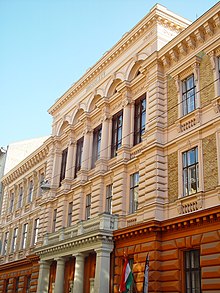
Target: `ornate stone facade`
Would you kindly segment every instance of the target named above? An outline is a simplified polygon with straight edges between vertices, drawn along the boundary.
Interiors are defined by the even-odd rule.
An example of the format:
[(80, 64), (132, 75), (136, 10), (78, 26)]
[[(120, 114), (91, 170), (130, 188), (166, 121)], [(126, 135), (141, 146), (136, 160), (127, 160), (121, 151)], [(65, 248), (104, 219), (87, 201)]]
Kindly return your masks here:
[[(13, 249), (13, 253), (8, 249), (0, 259), (1, 292), (16, 285), (16, 275), (10, 275), (7, 270), (15, 264), (23, 265), (21, 261), (34, 260), (29, 272), (31, 292), (43, 293), (50, 292), (98, 293), (119, 292), (119, 287), (124, 253), (129, 258), (134, 276), (134, 292), (143, 292), (144, 263), (148, 252), (150, 256), (149, 292), (185, 292), (185, 283), (193, 285), (184, 272), (188, 269), (185, 259), (187, 255), (199, 255), (196, 289), (213, 293), (220, 289), (217, 279), (220, 278), (217, 246), (219, 239), (218, 227), (220, 210), (219, 184), (220, 180), (220, 127), (219, 106), (220, 83), (219, 2), (189, 27), (190, 22), (172, 13), (160, 5), (155, 5), (146, 17), (128, 33), (107, 53), (48, 110), (53, 117), (52, 135), (41, 148), (3, 178), (4, 198), (2, 221), (2, 241)], [(23, 252), (18, 243), (23, 243), (26, 222), (33, 234), (26, 241), (33, 244), (28, 251)], [(19, 189), (23, 183), (28, 202), (23, 203), (19, 211), (14, 205), (13, 196), (19, 201)], [(44, 174), (43, 190), (39, 197), (35, 193), (42, 169)], [(24, 289), (19, 281), (20, 293)]]

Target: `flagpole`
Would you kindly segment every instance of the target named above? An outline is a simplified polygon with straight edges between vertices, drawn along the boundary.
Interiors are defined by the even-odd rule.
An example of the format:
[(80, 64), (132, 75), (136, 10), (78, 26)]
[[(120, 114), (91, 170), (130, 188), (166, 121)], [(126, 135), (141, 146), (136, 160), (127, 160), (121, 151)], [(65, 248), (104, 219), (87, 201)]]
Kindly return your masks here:
[(148, 251), (146, 258), (145, 265), (144, 274), (143, 289), (143, 293), (148, 293), (148, 286), (149, 270), (149, 253)]

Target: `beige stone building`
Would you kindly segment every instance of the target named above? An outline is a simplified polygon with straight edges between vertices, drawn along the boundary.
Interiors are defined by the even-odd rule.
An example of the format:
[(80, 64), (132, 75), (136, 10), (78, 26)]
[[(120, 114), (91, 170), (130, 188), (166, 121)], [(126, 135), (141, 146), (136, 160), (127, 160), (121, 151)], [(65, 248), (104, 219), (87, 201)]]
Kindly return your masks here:
[[(41, 148), (3, 178), (5, 194), (2, 241), (13, 247), (16, 238), (17, 252), (2, 254), (0, 272), (3, 293), (8, 284), (17, 284), (13, 274), (4, 279), (1, 274), (1, 268), (9, 268), (16, 255), (22, 255), (21, 245), (17, 235), (24, 235), (24, 225), (32, 222), (32, 247), (20, 258), (33, 260), (30, 282), (32, 292), (44, 293), (49, 292), (99, 293), (118, 292), (123, 262), (123, 254), (127, 255), (134, 275), (133, 292), (143, 292), (144, 266), (146, 255), (150, 254), (149, 292), (195, 292), (216, 292), (220, 290), (219, 231), (220, 200), (219, 196), (220, 176), (220, 39), (220, 4), (218, 3), (193, 23), (156, 4), (148, 14), (109, 51), (48, 110), (53, 117), (52, 135)], [(45, 178), (39, 198), (36, 194), (32, 199), (33, 205), (22, 206), (23, 213), (16, 217), (17, 209), (7, 213), (7, 204), (10, 209), (10, 197), (22, 181), (27, 182), (38, 182)], [(39, 232), (36, 244), (33, 239), (36, 226)], [(19, 234), (17, 229), (23, 229), (23, 234)]]

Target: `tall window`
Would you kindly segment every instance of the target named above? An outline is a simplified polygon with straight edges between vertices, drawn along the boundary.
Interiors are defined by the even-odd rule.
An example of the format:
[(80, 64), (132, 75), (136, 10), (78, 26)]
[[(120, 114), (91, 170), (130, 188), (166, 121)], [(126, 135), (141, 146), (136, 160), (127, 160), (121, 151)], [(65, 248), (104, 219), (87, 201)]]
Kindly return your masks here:
[(184, 80), (182, 82), (182, 98), (183, 108), (182, 106), (183, 112), (183, 116), (191, 112), (196, 109), (196, 99), (195, 88), (194, 75), (192, 74)]
[(5, 291), (3, 292), (8, 293), (9, 291), (9, 279), (7, 279), (4, 281), (4, 285)]
[(23, 186), (20, 186), (19, 189), (19, 193), (18, 204), (18, 208), (21, 208), (22, 207), (23, 195)]
[(14, 252), (16, 250), (17, 240), (18, 232), (18, 228), (15, 228), (13, 232), (12, 245), (11, 251)]
[(112, 121), (112, 136), (111, 153), (111, 157), (115, 157), (117, 154), (117, 150), (121, 147), (122, 143), (122, 132), (123, 118), (123, 114), (121, 110), (120, 112), (114, 115)]
[(9, 213), (12, 213), (14, 205), (14, 192), (11, 192), (10, 197), (9, 209)]
[(5, 234), (3, 246), (2, 253), (2, 255), (6, 255), (8, 247), (9, 232), (7, 231)]
[(138, 208), (138, 197), (139, 181), (139, 173), (137, 172), (130, 176), (130, 213), (134, 213)]
[(35, 245), (37, 241), (38, 237), (39, 227), (39, 218), (35, 219), (34, 223), (33, 238), (33, 245)]
[(143, 135), (145, 131), (146, 115), (146, 97), (145, 93), (142, 97), (135, 101), (135, 111), (134, 130), (134, 146), (142, 141), (142, 135)]
[(199, 250), (192, 250), (188, 251), (185, 251), (184, 254), (184, 263), (185, 281), (185, 285), (186, 293), (201, 293), (201, 283), (200, 264), (200, 254)]
[(31, 276), (27, 276), (25, 281), (27, 282), (25, 282), (26, 284), (25, 283), (26, 290), (25, 292), (27, 293), (30, 293), (31, 285)]
[(68, 206), (68, 214), (67, 225), (68, 227), (71, 226), (72, 220), (72, 216), (73, 202), (70, 202)]
[(198, 159), (198, 147), (196, 147), (183, 153), (183, 194), (184, 196), (192, 194), (197, 192), (199, 187), (199, 178)]
[(14, 280), (14, 287), (15, 293), (18, 293), (19, 285), (19, 277), (16, 277)]
[(67, 160), (68, 148), (67, 148), (63, 150), (62, 153), (61, 167), (60, 178), (60, 186), (62, 181), (63, 180), (65, 179), (66, 166)]
[(111, 213), (112, 213), (112, 201), (113, 189), (113, 185), (111, 184), (107, 186), (106, 189), (106, 212)]
[(90, 219), (91, 207), (91, 194), (88, 194), (86, 197), (86, 205), (85, 218), (86, 220)]
[(33, 180), (30, 180), (29, 183), (28, 199), (28, 203), (32, 202), (33, 198), (33, 191), (34, 185), (33, 184)]
[(77, 141), (76, 159), (75, 172), (75, 178), (77, 174), (77, 172), (81, 169), (82, 161), (82, 157), (83, 145), (84, 137), (83, 137)]
[(54, 209), (53, 214), (52, 230), (52, 232), (55, 232), (56, 228), (57, 213), (57, 209)]
[(93, 150), (92, 163), (92, 167), (94, 167), (95, 166), (95, 162), (99, 159), (100, 159), (101, 142), (101, 135), (102, 131), (102, 127), (101, 125), (99, 126), (95, 129), (94, 128), (93, 137)]
[(26, 247), (27, 237), (28, 227), (28, 223), (25, 223), (23, 226), (22, 241), (22, 249), (25, 249)]
[(45, 177), (44, 173), (40, 173), (39, 180), (39, 190), (38, 195), (41, 196), (42, 194), (42, 188), (41, 187), (44, 182)]

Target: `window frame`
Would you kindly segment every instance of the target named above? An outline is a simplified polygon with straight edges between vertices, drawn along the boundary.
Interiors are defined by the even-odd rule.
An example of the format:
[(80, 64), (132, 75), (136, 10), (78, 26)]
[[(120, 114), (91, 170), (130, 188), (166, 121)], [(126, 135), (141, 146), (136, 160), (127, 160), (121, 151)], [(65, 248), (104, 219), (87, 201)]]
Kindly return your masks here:
[[(183, 189), (182, 191), (183, 197), (188, 196), (195, 194), (199, 191), (200, 186), (199, 169), (199, 150), (198, 146), (194, 146), (194, 147), (182, 152), (182, 185)], [(194, 162), (190, 164), (190, 154), (193, 150), (195, 154), (195, 160)], [(193, 183), (191, 183), (191, 190), (190, 187), (190, 178), (195, 180), (194, 185), (195, 183), (195, 192), (191, 192)], [(192, 178), (190, 171), (193, 170), (195, 173), (195, 178)]]
[(117, 156), (117, 150), (122, 147), (122, 142), (123, 118), (123, 110), (121, 110), (113, 116), (112, 121), (112, 133), (111, 150), (111, 158), (112, 158)]
[(15, 252), (17, 247), (17, 243), (18, 233), (18, 227), (17, 227), (13, 229), (13, 234), (11, 248), (11, 252)]
[(31, 179), (29, 180), (28, 191), (28, 200), (27, 198), (28, 203), (31, 203), (33, 200), (33, 195), (34, 187), (34, 183), (33, 179)]
[[(136, 172), (130, 175), (130, 183), (129, 194), (130, 198), (129, 203), (129, 213), (131, 214), (135, 213), (138, 209), (138, 205), (139, 191), (139, 172)], [(137, 180), (135, 179), (136, 177), (137, 175)], [(137, 197), (137, 199), (134, 198)]]
[(28, 223), (24, 223), (23, 226), (22, 236), (21, 249), (26, 249), (27, 243), (28, 229)]
[(26, 291), (24, 292), (29, 293), (30, 293), (31, 285), (31, 275), (27, 275), (25, 278), (25, 289)]
[[(194, 73), (193, 73), (189, 75), (182, 80), (181, 81), (181, 95), (182, 113), (182, 117), (186, 116), (187, 115), (197, 109), (196, 90), (196, 85), (195, 80)], [(188, 82), (189, 82), (192, 77), (193, 82), (193, 86), (188, 88)], [(189, 101), (193, 96), (193, 105), (192, 109), (188, 108), (190, 107), (190, 103)], [(193, 94), (189, 96), (188, 96), (192, 90), (193, 92)], [(186, 96), (186, 98), (183, 97)], [(184, 88), (185, 86), (185, 90)]]
[(10, 195), (9, 210), (8, 209), (9, 213), (12, 213), (14, 208), (14, 204), (15, 196), (14, 191), (12, 191), (11, 190)]
[(106, 212), (112, 214), (112, 206), (113, 190), (113, 184), (110, 184), (106, 186)]
[(40, 172), (39, 177), (39, 189), (38, 196), (42, 196), (43, 192), (42, 194), (42, 188), (41, 187), (44, 182), (45, 178), (45, 173), (44, 172)]
[(2, 249), (2, 255), (6, 255), (7, 254), (8, 246), (9, 235), (9, 231), (6, 231), (4, 235), (4, 241)]
[[(183, 251), (184, 261), (184, 289), (186, 293), (192, 293), (196, 291), (193, 290), (198, 290), (196, 292), (201, 293), (201, 275), (200, 256), (200, 250), (198, 249), (190, 249), (192, 250), (187, 250)], [(192, 275), (194, 275), (194, 280), (199, 279), (199, 285), (198, 287), (193, 289), (193, 284)], [(194, 264), (192, 266), (192, 261), (195, 260)], [(188, 262), (187, 259), (187, 254), (188, 256)], [(189, 288), (186, 287), (190, 286)], [(192, 256), (193, 254), (193, 258)]]
[(18, 203), (17, 208), (21, 208), (22, 206), (23, 201), (24, 189), (23, 185), (20, 185), (19, 188)]
[(89, 220), (91, 217), (91, 194), (87, 194), (86, 196), (85, 209), (85, 220)]
[(73, 201), (71, 201), (70, 203), (69, 201), (68, 207), (67, 222), (67, 227), (70, 227), (72, 223), (72, 217), (73, 205)]
[(92, 163), (92, 168), (96, 167), (95, 166), (96, 161), (100, 159), (101, 145), (102, 128), (102, 124), (100, 124), (100, 125), (96, 127), (93, 131), (93, 146)]
[[(147, 107), (146, 109), (147, 104), (146, 97), (146, 93), (142, 95), (142, 96), (135, 100), (134, 120), (134, 140), (133, 145), (136, 145), (142, 142), (142, 137), (145, 132), (146, 128), (146, 115)], [(142, 108), (142, 104), (144, 101), (145, 108)], [(143, 116), (144, 118), (144, 123), (142, 123), (143, 121)]]
[(53, 214), (52, 229), (52, 233), (56, 231), (56, 227), (57, 213), (57, 208), (53, 210)]
[(34, 221), (33, 235), (33, 239), (32, 244), (35, 245), (36, 245), (38, 238), (39, 231), (39, 227), (40, 219), (38, 218), (37, 217)]
[(59, 185), (60, 187), (62, 182), (65, 178), (66, 170), (67, 160), (68, 152), (68, 148), (64, 148), (66, 149), (62, 150), (61, 166), (60, 169), (60, 178)]
[(74, 178), (78, 177), (77, 176), (78, 171), (80, 171), (82, 166), (82, 156), (84, 141), (84, 137), (81, 137), (81, 138), (77, 140), (76, 151), (75, 163), (75, 167)]

